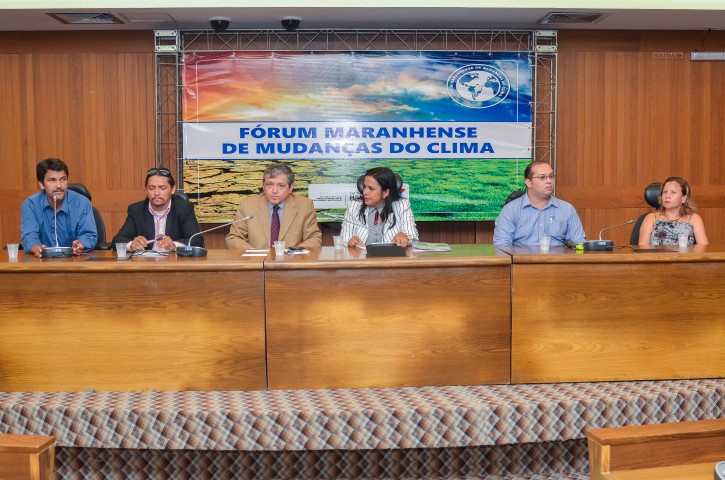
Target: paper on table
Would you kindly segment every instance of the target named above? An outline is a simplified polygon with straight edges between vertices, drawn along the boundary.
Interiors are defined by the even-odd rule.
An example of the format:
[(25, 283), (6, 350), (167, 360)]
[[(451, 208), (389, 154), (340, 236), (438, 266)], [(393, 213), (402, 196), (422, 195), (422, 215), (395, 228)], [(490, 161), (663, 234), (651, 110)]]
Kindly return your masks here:
[(446, 243), (433, 243), (429, 242), (414, 241), (412, 244), (412, 250), (415, 252), (424, 252), (428, 251), (433, 252), (444, 252), (451, 251), (451, 247)]

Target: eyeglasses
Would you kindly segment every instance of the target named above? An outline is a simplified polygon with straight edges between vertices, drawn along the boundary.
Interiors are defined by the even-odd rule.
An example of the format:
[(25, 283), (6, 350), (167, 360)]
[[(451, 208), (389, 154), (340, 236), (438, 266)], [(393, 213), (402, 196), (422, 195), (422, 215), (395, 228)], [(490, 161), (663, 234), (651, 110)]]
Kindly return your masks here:
[(155, 175), (159, 175), (171, 178), (171, 171), (166, 168), (160, 168), (154, 167), (149, 169), (147, 173), (147, 177), (153, 176)]
[(544, 180), (548, 179), (552, 180), (555, 179), (555, 173), (552, 173), (548, 175), (543, 175), (533, 176), (529, 178), (532, 179), (536, 179), (540, 181), (546, 181)]

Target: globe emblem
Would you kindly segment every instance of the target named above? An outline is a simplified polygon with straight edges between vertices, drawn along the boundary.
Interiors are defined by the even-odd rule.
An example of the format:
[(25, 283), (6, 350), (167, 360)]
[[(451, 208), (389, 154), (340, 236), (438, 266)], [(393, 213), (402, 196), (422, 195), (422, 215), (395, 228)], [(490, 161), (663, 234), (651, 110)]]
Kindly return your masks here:
[(480, 72), (472, 72), (461, 76), (456, 83), (456, 91), (464, 98), (472, 102), (483, 102), (488, 101), (495, 97), (501, 88), (500, 82), (492, 75)]
[(510, 92), (510, 83), (508, 77), (499, 69), (491, 65), (479, 64), (462, 67), (453, 72), (448, 79), (447, 84), (449, 97), (461, 105), (471, 108), (487, 108), (497, 105), (505, 99)]

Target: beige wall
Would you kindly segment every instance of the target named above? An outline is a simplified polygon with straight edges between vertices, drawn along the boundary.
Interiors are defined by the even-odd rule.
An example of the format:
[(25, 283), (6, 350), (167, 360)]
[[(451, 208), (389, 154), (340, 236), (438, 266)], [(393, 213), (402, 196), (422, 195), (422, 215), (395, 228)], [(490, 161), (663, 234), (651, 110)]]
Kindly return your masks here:
[[(592, 31), (560, 31), (558, 70), (558, 195), (576, 205), (589, 236), (594, 238), (602, 227), (628, 220), (647, 210), (642, 195), (645, 185), (675, 174), (690, 180), (712, 243), (725, 243), (725, 62), (690, 62), (689, 52), (703, 47), (702, 32)], [(19, 209), (24, 198), (36, 189), (34, 166), (40, 159), (55, 155), (67, 161), (71, 170), (70, 181), (86, 183), (93, 195), (94, 204), (103, 214), (110, 238), (121, 227), (128, 204), (143, 197), (143, 173), (154, 164), (154, 65), (152, 32), (0, 32), (0, 244), (19, 240)], [(493, 222), (443, 222), (419, 224), (423, 240), (453, 243), (491, 243)], [(725, 50), (725, 32), (711, 32), (704, 45), (707, 50)], [(207, 244), (212, 247), (222, 247), (225, 228), (207, 235)], [(606, 233), (619, 244), (628, 244), (629, 227)], [(656, 52), (681, 53), (683, 58), (661, 58)], [(328, 245), (332, 227), (323, 228)]]

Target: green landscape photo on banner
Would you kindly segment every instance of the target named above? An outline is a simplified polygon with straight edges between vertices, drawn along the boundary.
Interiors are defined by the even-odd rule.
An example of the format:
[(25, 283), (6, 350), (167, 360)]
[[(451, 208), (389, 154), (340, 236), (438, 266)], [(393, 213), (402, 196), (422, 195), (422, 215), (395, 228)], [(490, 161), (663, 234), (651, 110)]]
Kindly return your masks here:
[(495, 219), (510, 191), (522, 188), (522, 171), (532, 158), (531, 60), (527, 53), (433, 52), (222, 52), (187, 54), (183, 60), (183, 150), (184, 190), (196, 205), (198, 220), (207, 223), (230, 221), (242, 196), (261, 192), (262, 173), (267, 164), (278, 161), (289, 163), (295, 173), (296, 192), (312, 197), (321, 221), (334, 219), (323, 212), (343, 212), (350, 200), (357, 198), (356, 180), (372, 166), (388, 166), (404, 179), (404, 195), (410, 199), (416, 220), (448, 220), (475, 221)]

